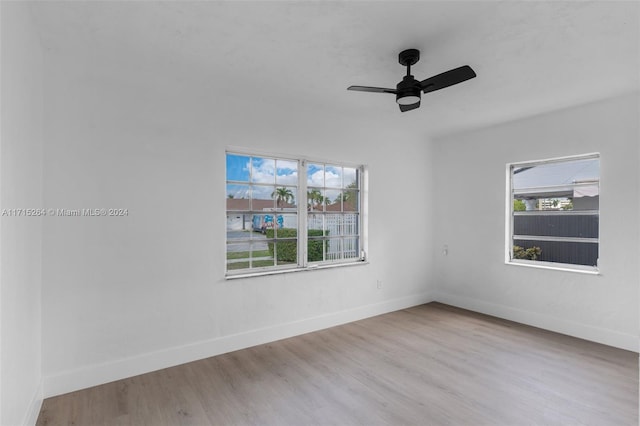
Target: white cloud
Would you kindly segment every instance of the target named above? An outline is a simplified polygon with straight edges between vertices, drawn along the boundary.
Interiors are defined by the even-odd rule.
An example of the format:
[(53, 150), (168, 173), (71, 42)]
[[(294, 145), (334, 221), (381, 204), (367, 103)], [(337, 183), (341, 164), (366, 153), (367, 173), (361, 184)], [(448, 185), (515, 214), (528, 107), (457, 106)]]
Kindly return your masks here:
[(342, 179), (339, 170), (327, 168), (324, 174), (322, 170), (318, 170), (309, 175), (307, 180), (308, 186), (323, 187), (323, 186), (330, 187), (342, 187)]
[[(297, 185), (298, 179), (297, 162), (285, 160), (278, 160), (258, 158), (253, 157), (253, 161), (252, 176), (251, 180), (255, 183), (260, 183), (284, 185)], [(247, 168), (249, 167), (249, 163), (247, 163)]]

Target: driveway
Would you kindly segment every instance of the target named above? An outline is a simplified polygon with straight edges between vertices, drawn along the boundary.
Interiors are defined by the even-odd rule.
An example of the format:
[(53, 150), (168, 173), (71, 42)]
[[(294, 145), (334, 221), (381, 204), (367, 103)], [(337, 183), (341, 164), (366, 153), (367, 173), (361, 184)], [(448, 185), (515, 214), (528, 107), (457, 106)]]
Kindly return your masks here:
[[(265, 235), (256, 232), (236, 231), (227, 231), (227, 241), (230, 242), (236, 239), (247, 239), (251, 238), (252, 242), (251, 246), (254, 251), (261, 250), (267, 250), (268, 248)], [(246, 241), (243, 241), (227, 245), (227, 252), (233, 252), (250, 251), (250, 243)]]

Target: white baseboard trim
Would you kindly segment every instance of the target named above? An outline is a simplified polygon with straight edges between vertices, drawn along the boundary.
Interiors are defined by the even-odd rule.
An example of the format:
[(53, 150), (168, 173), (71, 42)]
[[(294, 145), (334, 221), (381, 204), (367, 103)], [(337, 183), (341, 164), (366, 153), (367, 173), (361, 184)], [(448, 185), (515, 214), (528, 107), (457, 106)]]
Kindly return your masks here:
[(229, 352), (335, 326), (427, 303), (433, 300), (429, 293), (415, 295), (381, 302), (283, 324), (253, 330), (241, 333), (193, 343), (181, 346), (100, 364), (87, 366), (50, 375), (44, 376), (44, 397), (46, 398), (146, 373)]
[(582, 324), (565, 319), (535, 312), (523, 310), (479, 300), (437, 291), (434, 295), (434, 301), (505, 319), (532, 326), (583, 339), (635, 352), (639, 352), (639, 336), (620, 332), (613, 330)]
[(35, 392), (29, 405), (28, 411), (25, 414), (22, 424), (26, 426), (35, 426), (42, 406), (43, 398), (43, 380), (41, 380)]

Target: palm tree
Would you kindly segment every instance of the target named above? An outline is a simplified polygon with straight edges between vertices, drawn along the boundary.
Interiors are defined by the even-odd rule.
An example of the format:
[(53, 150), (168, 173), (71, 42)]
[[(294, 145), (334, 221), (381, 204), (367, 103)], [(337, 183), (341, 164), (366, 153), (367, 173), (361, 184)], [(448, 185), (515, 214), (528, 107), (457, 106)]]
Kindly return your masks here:
[(274, 192), (272, 192), (271, 196), (276, 199), (277, 207), (280, 208), (282, 202), (289, 203), (294, 200), (294, 196), (293, 192), (289, 189), (285, 187), (277, 188)]
[(349, 205), (351, 210), (355, 205), (358, 185), (357, 182), (353, 182), (346, 187), (345, 190), (338, 195), (334, 201), (334, 203), (338, 203), (342, 201), (345, 205)]
[(314, 207), (317, 208), (321, 207), (324, 202), (328, 201), (317, 188), (307, 192), (308, 198), (308, 203), (311, 211)]
[(338, 203), (341, 201), (342, 201), (346, 202), (352, 198), (352, 193), (350, 192), (342, 192), (335, 198), (334, 203)]

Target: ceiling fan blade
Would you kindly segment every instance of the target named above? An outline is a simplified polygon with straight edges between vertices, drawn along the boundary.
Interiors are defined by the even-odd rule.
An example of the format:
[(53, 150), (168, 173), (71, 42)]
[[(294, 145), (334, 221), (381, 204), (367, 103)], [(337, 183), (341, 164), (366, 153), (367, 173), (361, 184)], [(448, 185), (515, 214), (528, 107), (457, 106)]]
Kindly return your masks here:
[(366, 92), (383, 93), (388, 93), (395, 94), (398, 92), (394, 89), (384, 88), (375, 87), (361, 86), (351, 86), (347, 88), (347, 90), (360, 91)]
[(417, 101), (419, 102), (413, 104), (407, 105), (399, 105), (400, 111), (403, 112), (409, 111), (418, 108), (420, 105), (420, 101)]
[(463, 82), (472, 78), (476, 77), (476, 74), (470, 66), (466, 65), (445, 72), (426, 79), (421, 82), (421, 87), (424, 93), (435, 91), (441, 89)]

